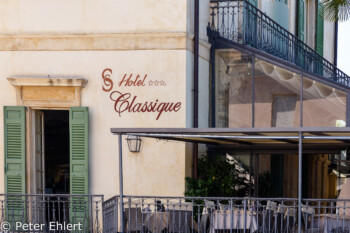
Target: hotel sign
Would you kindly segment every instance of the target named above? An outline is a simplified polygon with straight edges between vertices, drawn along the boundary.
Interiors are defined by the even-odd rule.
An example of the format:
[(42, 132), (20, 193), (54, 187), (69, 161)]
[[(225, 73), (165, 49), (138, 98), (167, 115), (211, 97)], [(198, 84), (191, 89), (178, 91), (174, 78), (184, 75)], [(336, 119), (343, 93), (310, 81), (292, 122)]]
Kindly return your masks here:
[(103, 83), (102, 90), (110, 94), (109, 97), (114, 103), (114, 109), (120, 117), (125, 113), (154, 113), (156, 120), (159, 120), (162, 115), (169, 112), (178, 112), (181, 108), (181, 102), (169, 102), (163, 101), (158, 98), (152, 100), (146, 101), (139, 101), (138, 96), (133, 94), (129, 92), (122, 92), (118, 91), (118, 88), (132, 87), (136, 87), (145, 88), (151, 86), (162, 86), (164, 87), (168, 84), (163, 80), (154, 80), (149, 78), (147, 74), (143, 75), (135, 74), (124, 74), (119, 82), (114, 83), (112, 79), (112, 69), (106, 68), (102, 73)]

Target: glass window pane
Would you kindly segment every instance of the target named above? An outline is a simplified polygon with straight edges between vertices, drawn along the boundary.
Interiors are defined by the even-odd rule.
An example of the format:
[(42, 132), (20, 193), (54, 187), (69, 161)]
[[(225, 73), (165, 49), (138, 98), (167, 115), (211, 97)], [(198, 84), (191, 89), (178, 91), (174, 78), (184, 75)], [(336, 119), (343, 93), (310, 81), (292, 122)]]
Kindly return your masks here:
[(252, 83), (251, 70), (252, 68), (250, 56), (235, 50), (231, 50), (229, 51), (218, 51), (216, 58), (216, 127), (223, 128), (228, 127), (232, 128), (243, 127), (252, 127)]
[(300, 126), (300, 97), (301, 79), (299, 75), (262, 60), (257, 59), (255, 63), (255, 127), (296, 127)]
[(346, 127), (346, 93), (334, 88), (320, 83), (311, 79), (304, 77), (303, 80), (303, 126), (308, 127)]

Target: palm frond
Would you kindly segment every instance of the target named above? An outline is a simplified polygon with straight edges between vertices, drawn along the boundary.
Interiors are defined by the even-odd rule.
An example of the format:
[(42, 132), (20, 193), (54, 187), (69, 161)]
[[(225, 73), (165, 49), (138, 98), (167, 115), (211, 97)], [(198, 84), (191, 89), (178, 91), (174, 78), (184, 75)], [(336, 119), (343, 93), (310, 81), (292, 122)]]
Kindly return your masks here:
[(324, 6), (324, 16), (325, 20), (330, 21), (337, 21), (341, 22), (346, 21), (350, 19), (350, 0), (323, 0), (322, 3)]

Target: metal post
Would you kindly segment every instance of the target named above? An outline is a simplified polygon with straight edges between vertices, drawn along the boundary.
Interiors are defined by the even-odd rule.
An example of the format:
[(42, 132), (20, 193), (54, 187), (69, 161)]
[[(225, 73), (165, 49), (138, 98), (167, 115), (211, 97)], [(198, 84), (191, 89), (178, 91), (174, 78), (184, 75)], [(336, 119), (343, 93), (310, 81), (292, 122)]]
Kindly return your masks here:
[(300, 126), (303, 127), (303, 81), (304, 77), (303, 79), (303, 74), (301, 74), (301, 85), (300, 100)]
[(253, 156), (251, 151), (250, 153), (249, 166), (249, 197), (251, 197), (252, 193), (251, 194), (252, 188), (252, 181), (251, 183), (252, 179), (251, 181), (252, 173), (252, 160)]
[(245, 198), (243, 202), (244, 204), (244, 228), (243, 232), (246, 233), (246, 229), (247, 215), (247, 201)]
[(121, 233), (124, 233), (124, 223), (123, 206), (123, 174), (122, 157), (122, 135), (120, 132), (118, 135), (119, 159), (119, 180), (120, 198), (120, 213), (121, 229)]
[(255, 125), (255, 56), (252, 56), (252, 72), (251, 70), (252, 78), (252, 126), (254, 129)]
[(215, 42), (213, 39), (211, 42), (210, 54), (211, 64), (211, 112), (212, 110), (211, 119), (211, 127), (214, 128), (215, 128), (216, 124), (216, 108), (215, 103), (216, 105), (215, 98), (216, 98), (215, 95), (216, 91), (215, 90), (216, 86), (215, 88)]
[(257, 199), (259, 196), (259, 169), (260, 163), (259, 158), (259, 154), (256, 155), (257, 161), (257, 170), (256, 181), (256, 185), (257, 193), (256, 193), (257, 195)]
[(299, 154), (298, 169), (298, 233), (301, 233), (301, 225), (302, 221), (301, 214), (302, 194), (302, 134), (303, 133), (299, 132), (299, 149), (298, 156)]
[(346, 96), (346, 126), (349, 127), (350, 127), (350, 91), (347, 91)]
[[(198, 98), (199, 86), (198, 82), (199, 76), (199, 0), (194, 0), (195, 9), (194, 16), (194, 71), (193, 75), (194, 75), (193, 102), (193, 126), (194, 128), (198, 128)], [(198, 145), (197, 143), (193, 143), (193, 176), (196, 180), (198, 177), (198, 173), (197, 169), (198, 165)]]

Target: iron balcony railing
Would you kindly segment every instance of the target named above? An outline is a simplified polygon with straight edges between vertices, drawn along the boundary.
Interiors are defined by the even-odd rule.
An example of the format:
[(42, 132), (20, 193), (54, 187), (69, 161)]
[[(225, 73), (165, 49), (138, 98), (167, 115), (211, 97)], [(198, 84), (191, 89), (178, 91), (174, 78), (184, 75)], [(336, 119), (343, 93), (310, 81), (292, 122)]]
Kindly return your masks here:
[[(250, 232), (273, 233), (289, 233), (298, 232), (298, 200), (293, 198), (207, 198), (201, 197), (197, 198), (185, 197), (155, 197), (125, 196), (123, 199), (123, 215), (124, 221), (123, 226), (124, 232), (161, 233), (173, 232), (181, 233), (228, 232), (233, 233)], [(350, 232), (350, 200), (303, 199), (301, 210), (302, 216), (301, 228), (302, 232), (317, 233), (333, 233), (337, 232), (341, 233)], [(114, 233), (121, 231), (120, 216), (120, 206), (121, 202), (119, 197), (115, 196), (104, 203), (104, 208), (105, 232)]]
[(211, 0), (210, 14), (211, 18), (208, 28), (208, 33), (210, 37), (220, 37), (238, 43), (255, 48), (294, 64), (298, 67), (311, 73), (333, 81), (341, 85), (350, 87), (349, 76), (343, 72), (316, 52), (297, 37), (284, 28), (246, 0)]
[(0, 194), (0, 232), (55, 232), (64, 233), (73, 232), (96, 233), (103, 232), (103, 223), (102, 204), (104, 200), (102, 195), (50, 195)]

